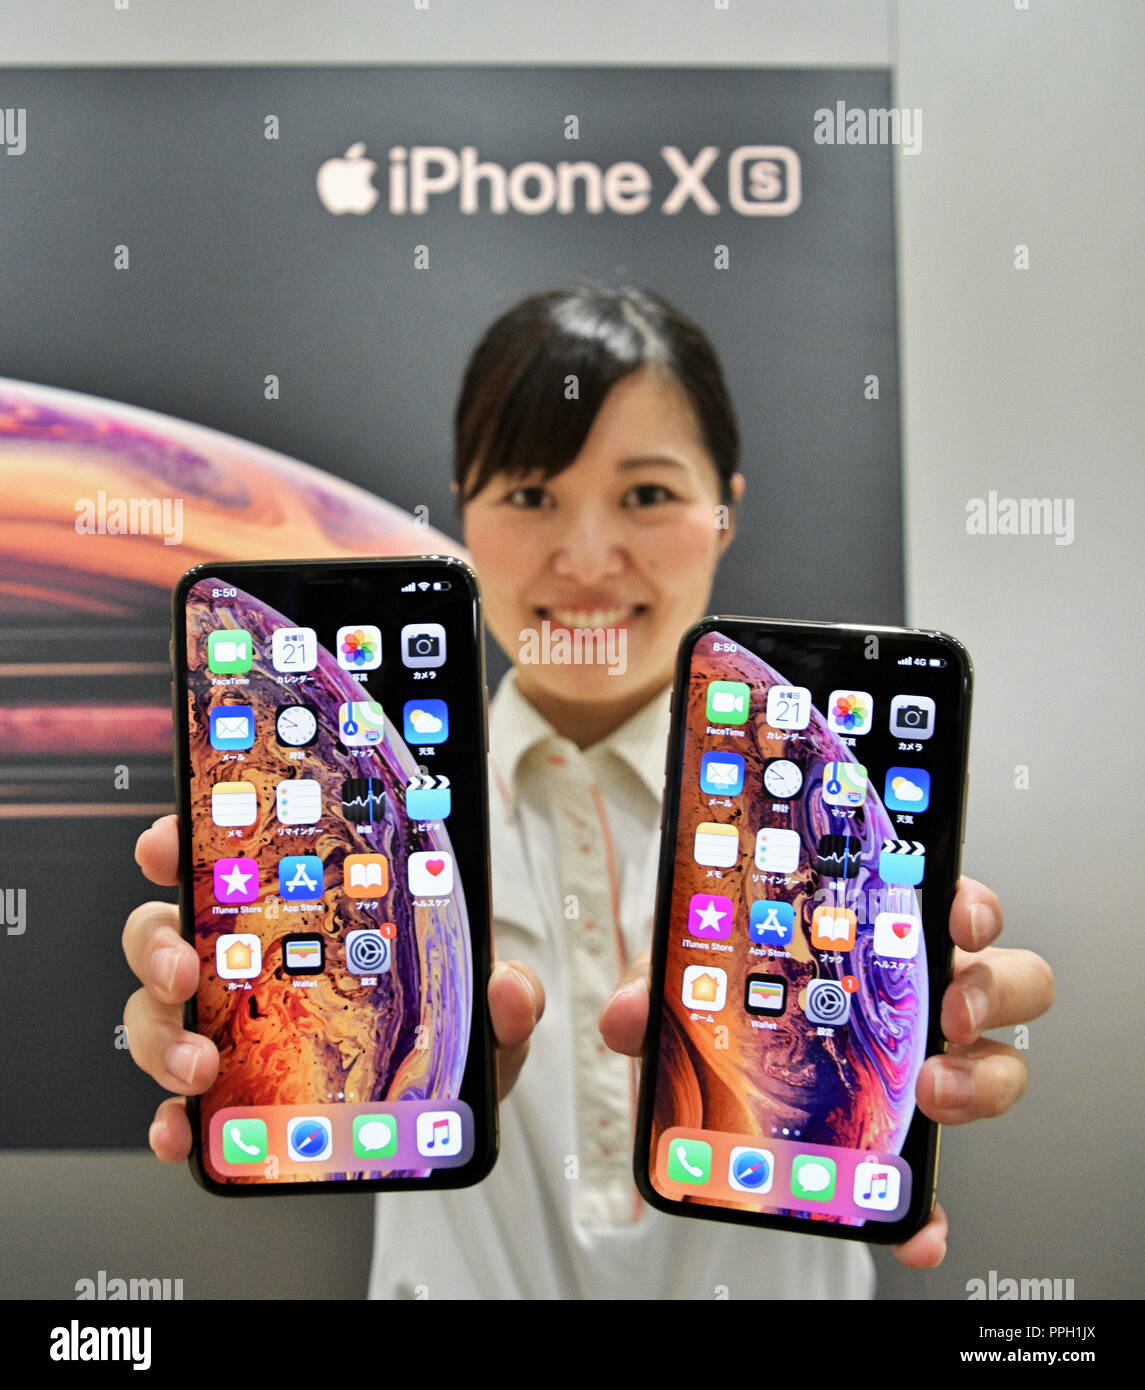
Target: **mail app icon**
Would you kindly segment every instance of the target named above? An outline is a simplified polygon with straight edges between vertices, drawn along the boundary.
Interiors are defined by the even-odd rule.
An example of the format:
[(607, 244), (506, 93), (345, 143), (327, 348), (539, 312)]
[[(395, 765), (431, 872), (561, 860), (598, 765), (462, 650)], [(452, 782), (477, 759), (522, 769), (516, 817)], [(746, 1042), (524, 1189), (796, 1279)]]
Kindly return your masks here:
[(254, 744), (254, 719), (252, 706), (247, 705), (227, 704), (214, 707), (209, 713), (209, 737), (212, 748), (223, 750), (249, 750)]

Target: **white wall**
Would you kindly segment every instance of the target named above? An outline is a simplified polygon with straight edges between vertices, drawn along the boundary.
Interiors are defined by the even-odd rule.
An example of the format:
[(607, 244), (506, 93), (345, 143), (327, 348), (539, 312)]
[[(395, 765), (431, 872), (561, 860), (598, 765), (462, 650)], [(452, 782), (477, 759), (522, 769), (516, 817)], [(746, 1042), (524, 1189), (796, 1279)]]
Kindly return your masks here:
[[(394, 3), (142, 3), (123, 11), (62, 1), (6, 5), (0, 15), (2, 63), (499, 62), (896, 64), (898, 103), (923, 110), (923, 152), (899, 163), (909, 622), (952, 630), (968, 644), (978, 671), (965, 868), (1003, 893), (1009, 942), (1042, 950), (1058, 972), (1059, 1003), (1029, 1034), (1030, 1092), (1012, 1115), (944, 1135), (940, 1196), (952, 1219), (951, 1249), (942, 1270), (916, 1275), (879, 1256), (883, 1295), (964, 1298), (967, 1279), (988, 1274), (1074, 1278), (1077, 1297), (1141, 1296), (1137, 1175), (1142, 1134), (1139, 956), (1134, 949), (1144, 914), (1128, 880), (1142, 853), (1131, 839), (1130, 790), (1142, 777), (1127, 755), (1143, 717), (1142, 583), (1134, 545), (1145, 516), (1145, 480), (1138, 442), (1145, 434), (1141, 380), (1145, 143), (1134, 89), (1145, 47), (1145, 11), (1136, 0), (1031, 0), (1025, 12), (1006, 0), (833, 0), (829, 3), (732, 0), (726, 12), (709, 0), (430, 0), (429, 12)], [(190, 1291), (223, 1290), (220, 1272), (250, 1248), (227, 1210), (145, 1157), (44, 1155), (0, 1154), (7, 1296), (60, 1295), (95, 1269), (183, 1276)], [(307, 1228), (330, 1253), (327, 1291), (354, 1295), (364, 1284), (368, 1203), (327, 1199), (289, 1217), (290, 1244)], [(1073, 499), (1076, 537), (1068, 547), (1045, 537), (972, 537), (965, 532), (966, 500), (988, 494)], [(265, 1292), (308, 1292), (277, 1212), (255, 1204)], [(1012, 268), (1017, 243), (1030, 247), (1030, 270)], [(1016, 765), (1029, 767), (1029, 790), (1014, 789)], [(278, 1231), (283, 1250), (267, 1261)]]

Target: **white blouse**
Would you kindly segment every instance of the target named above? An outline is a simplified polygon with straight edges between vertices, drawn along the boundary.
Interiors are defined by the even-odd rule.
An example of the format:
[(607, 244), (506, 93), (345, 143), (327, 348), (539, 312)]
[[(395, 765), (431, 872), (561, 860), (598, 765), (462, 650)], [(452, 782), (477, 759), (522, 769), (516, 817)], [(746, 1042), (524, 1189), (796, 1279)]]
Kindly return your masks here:
[(556, 732), (519, 692), (512, 670), (500, 684), (490, 712), (491, 867), (495, 955), (531, 964), (545, 985), (546, 1009), (513, 1092), (501, 1107), (501, 1153), (485, 1182), (461, 1191), (377, 1195), (370, 1298), (870, 1298), (875, 1288), (870, 1252), (859, 1243), (678, 1218), (649, 1209), (631, 1180), (637, 1063), (608, 1050), (596, 1027), (600, 1009), (634, 957), (649, 944), (657, 875), (660, 813), (669, 717), (668, 687), (612, 734), (583, 752)]

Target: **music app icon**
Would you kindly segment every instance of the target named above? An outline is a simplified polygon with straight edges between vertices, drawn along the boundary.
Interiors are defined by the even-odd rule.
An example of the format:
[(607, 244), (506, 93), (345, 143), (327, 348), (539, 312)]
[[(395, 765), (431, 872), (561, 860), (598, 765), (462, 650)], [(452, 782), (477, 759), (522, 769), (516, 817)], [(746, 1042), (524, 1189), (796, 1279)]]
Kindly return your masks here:
[(901, 1180), (900, 1170), (890, 1164), (881, 1162), (872, 1157), (856, 1166), (854, 1177), (853, 1199), (857, 1206), (887, 1212), (895, 1211), (899, 1204)]
[(416, 1122), (416, 1139), (418, 1154), (427, 1157), (449, 1157), (460, 1153), (462, 1145), (462, 1128), (460, 1115), (453, 1111), (429, 1111), (418, 1115)]

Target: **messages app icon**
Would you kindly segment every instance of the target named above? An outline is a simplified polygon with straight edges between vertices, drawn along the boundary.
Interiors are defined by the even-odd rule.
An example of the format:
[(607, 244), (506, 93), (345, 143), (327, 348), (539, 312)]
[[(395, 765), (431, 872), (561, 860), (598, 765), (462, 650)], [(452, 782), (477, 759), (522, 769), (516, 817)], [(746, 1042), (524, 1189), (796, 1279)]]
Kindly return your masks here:
[(376, 1158), (392, 1156), (396, 1153), (398, 1137), (396, 1117), (386, 1114), (366, 1114), (356, 1116), (353, 1122), (353, 1144), (355, 1156), (362, 1158)]

